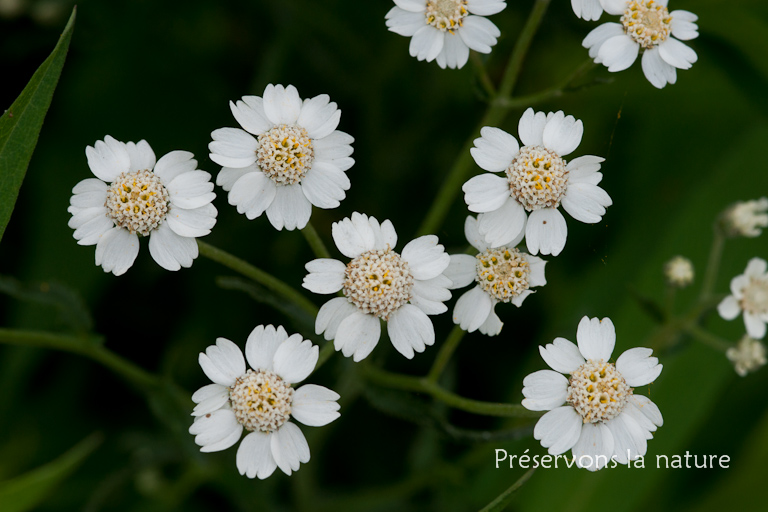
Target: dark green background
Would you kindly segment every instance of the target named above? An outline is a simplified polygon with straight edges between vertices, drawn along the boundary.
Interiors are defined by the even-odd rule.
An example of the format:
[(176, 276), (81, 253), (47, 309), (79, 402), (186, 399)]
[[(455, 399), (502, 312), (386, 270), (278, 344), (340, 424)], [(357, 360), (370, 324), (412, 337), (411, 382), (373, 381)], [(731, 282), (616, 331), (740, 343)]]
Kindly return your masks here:
[[(201, 258), (189, 269), (170, 274), (154, 264), (145, 245), (128, 274), (115, 278), (94, 265), (94, 247), (78, 247), (67, 224), (71, 187), (90, 176), (83, 149), (108, 134), (124, 141), (146, 139), (159, 156), (177, 148), (195, 152), (201, 168), (215, 175), (220, 169), (207, 158), (211, 130), (236, 125), (227, 103), (246, 94), (261, 95), (267, 83), (295, 84), (303, 98), (327, 92), (343, 111), (340, 128), (356, 137), (351, 191), (338, 210), (314, 210), (311, 221), (330, 245), (330, 224), (356, 211), (393, 221), (403, 246), (414, 235), (460, 149), (487, 107), (471, 65), (453, 72), (408, 56), (408, 39), (385, 30), (384, 15), (393, 4), (389, 0), (172, 1), (80, 1), (70, 53), (17, 204), (0, 249), (0, 273), (28, 283), (57, 283), (80, 292), (109, 348), (144, 367), (169, 376), (190, 391), (207, 383), (196, 355), (221, 335), (243, 346), (250, 329), (261, 323), (284, 324), (290, 333), (298, 329), (291, 320), (239, 292), (217, 288), (215, 278), (230, 272)], [(564, 111), (584, 121), (584, 140), (572, 157), (590, 153), (606, 157), (603, 186), (615, 202), (599, 225), (584, 225), (568, 217), (569, 241), (559, 258), (548, 258), (547, 284), (521, 308), (497, 307), (505, 326), (499, 338), (466, 335), (443, 382), (462, 395), (480, 400), (520, 402), (523, 376), (544, 366), (535, 347), (559, 336), (573, 339), (581, 316), (612, 317), (618, 334), (616, 353), (642, 344), (655, 327), (632, 298), (631, 289), (660, 300), (663, 294), (662, 263), (677, 253), (689, 256), (701, 276), (707, 258), (714, 217), (731, 202), (768, 195), (768, 58), (768, 5), (761, 1), (671, 0), (671, 7), (697, 12), (701, 36), (690, 44), (700, 57), (691, 70), (678, 72), (678, 84), (657, 91), (644, 78), (638, 64), (616, 75), (596, 67), (588, 79), (609, 80), (535, 108)], [(494, 448), (540, 455), (546, 452), (527, 432), (519, 441), (476, 442), (450, 428), (497, 431), (518, 425), (429, 406), (423, 397), (364, 387), (352, 363), (337, 355), (310, 381), (360, 396), (345, 403), (340, 420), (310, 434), (311, 461), (289, 478), (278, 471), (264, 483), (237, 475), (233, 448), (219, 454), (198, 454), (191, 435), (175, 435), (143, 397), (105, 369), (79, 357), (38, 349), (0, 347), (0, 482), (52, 460), (95, 430), (104, 433), (104, 443), (39, 510), (284, 510), (469, 511), (485, 505), (523, 474), (520, 469), (494, 469)], [(762, 499), (768, 443), (768, 370), (739, 379), (724, 356), (686, 339), (676, 350), (660, 355), (665, 370), (654, 384), (639, 391), (657, 402), (666, 422), (649, 444), (647, 469), (613, 469), (594, 474), (575, 470), (539, 470), (516, 497), (511, 509), (524, 511), (577, 510), (757, 510)], [(228, 205), (222, 189), (217, 189), (218, 224), (206, 239), (299, 287), (312, 253), (299, 232), (275, 232), (264, 217), (249, 221)], [(557, 83), (588, 58), (579, 42), (597, 24), (576, 19), (567, 0), (553, 1), (525, 63), (517, 94), (533, 93)], [(1, 95), (6, 109), (53, 47), (72, 6), (61, 1), (58, 15), (41, 24), (31, 9), (0, 21)], [(44, 305), (0, 296), (0, 326), (67, 331), (69, 324)], [(505, 11), (491, 18), (503, 34), (486, 63), (491, 77), (498, 81), (533, 1), (511, 1)], [(754, 256), (768, 257), (765, 237), (728, 241), (716, 291), (726, 293), (729, 281)], [(730, 455), (729, 470), (655, 470), (655, 455), (685, 453)], [(437, 351), (435, 347), (407, 362), (383, 340), (371, 362), (412, 375), (425, 374)], [(451, 252), (465, 250), (462, 226), (467, 210), (459, 194), (438, 236)], [(744, 333), (742, 320), (727, 323), (713, 314), (705, 324), (715, 333), (734, 342)], [(435, 317), (438, 346), (451, 328), (450, 316)], [(512, 110), (501, 127), (515, 135), (521, 110)], [(680, 308), (696, 299), (697, 285), (678, 296)], [(312, 296), (318, 306), (328, 298)]]

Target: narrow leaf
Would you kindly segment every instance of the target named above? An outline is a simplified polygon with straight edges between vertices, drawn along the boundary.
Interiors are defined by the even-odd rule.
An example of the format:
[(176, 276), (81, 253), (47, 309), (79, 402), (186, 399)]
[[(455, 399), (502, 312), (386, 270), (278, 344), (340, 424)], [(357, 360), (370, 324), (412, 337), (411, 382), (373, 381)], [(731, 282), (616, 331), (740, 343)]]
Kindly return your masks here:
[(51, 54), (38, 69), (17, 99), (0, 118), (0, 240), (1, 240), (15, 205), (17, 197), (33, 152), (35, 148), (42, 125), (63, 67), (73, 30), (76, 14), (75, 8), (55, 48)]

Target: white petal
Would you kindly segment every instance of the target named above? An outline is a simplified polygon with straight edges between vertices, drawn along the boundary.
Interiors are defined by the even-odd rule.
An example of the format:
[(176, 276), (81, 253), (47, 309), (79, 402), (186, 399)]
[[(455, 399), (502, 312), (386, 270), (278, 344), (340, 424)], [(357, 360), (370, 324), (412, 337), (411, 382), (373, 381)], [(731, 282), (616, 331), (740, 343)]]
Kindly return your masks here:
[[(589, 155), (578, 157), (569, 161), (566, 167), (569, 172), (568, 179), (569, 184), (579, 182), (588, 182), (596, 185), (600, 180), (594, 183), (593, 175), (598, 173), (601, 167), (600, 165), (605, 159), (600, 157)], [(599, 178), (603, 178), (601, 174)]]
[(103, 235), (114, 227), (114, 223), (112, 219), (106, 216), (106, 208), (100, 207), (98, 208), (88, 208), (83, 210), (71, 219), (70, 224), (72, 221), (81, 222), (84, 218), (88, 219), (79, 226), (73, 234), (74, 238), (78, 241), (78, 245), (83, 245), (85, 246), (97, 244)]
[[(105, 188), (99, 190), (94, 187), (89, 187), (89, 190), (82, 191), (73, 195), (70, 199), (70, 204), (75, 207), (80, 208), (87, 208), (104, 207), (106, 202), (107, 195), (106, 184), (105, 184), (99, 180), (94, 179), (92, 180), (103, 184)], [(86, 187), (80, 187), (81, 191)]]
[(644, 416), (650, 420), (652, 424), (658, 427), (663, 425), (663, 418), (658, 407), (648, 398), (641, 395), (634, 394), (629, 398), (629, 403), (636, 407)]
[(275, 125), (291, 125), (295, 124), (300, 114), (302, 103), (297, 91), (295, 87), (291, 85), (287, 86), (269, 84), (265, 89), (263, 96), (263, 106), (266, 117)]
[(218, 164), (226, 167), (239, 168), (248, 166), (252, 164), (256, 161), (256, 151), (259, 145), (257, 139), (249, 133), (239, 128), (222, 128), (213, 131), (211, 135), (213, 140), (208, 146), (211, 160)]
[(264, 479), (268, 477), (273, 473), (277, 466), (274, 458), (272, 454), (271, 443), (272, 434), (268, 434), (260, 431), (256, 431), (250, 433), (244, 437), (238, 449), (236, 459), (236, 463), (239, 473), (250, 478), (258, 477), (260, 479)]
[[(599, 0), (602, 7), (607, 13), (614, 15), (618, 15), (623, 14), (627, 4), (627, 0)], [(662, 0), (657, 0), (658, 4)]]
[(494, 336), (498, 335), (501, 331), (503, 324), (500, 319), (495, 312), (492, 306), (491, 312), (485, 322), (478, 328), (479, 332), (487, 336)]
[(116, 140), (110, 136), (106, 136), (104, 141), (96, 141), (93, 147), (87, 146), (85, 151), (89, 167), (96, 177), (106, 182), (110, 183), (121, 173), (129, 171), (130, 165), (130, 158), (124, 144)]
[(747, 277), (761, 277), (765, 274), (768, 269), (768, 262), (761, 258), (756, 257), (751, 259), (750, 259), (743, 275)]
[(177, 234), (184, 237), (201, 237), (209, 234), (212, 228), (216, 224), (217, 211), (213, 204), (208, 204), (202, 207), (191, 209), (176, 208), (172, 206), (165, 219), (171, 229)]
[(565, 156), (571, 153), (577, 148), (581, 141), (583, 133), (583, 125), (581, 120), (576, 120), (572, 115), (566, 116), (562, 111), (558, 111), (552, 118), (548, 120), (545, 126), (542, 138), (545, 147), (556, 153), (560, 156)]
[(475, 286), (459, 298), (455, 305), (453, 313), (453, 322), (468, 332), (474, 332), (485, 322), (492, 311), (493, 306), (491, 297), (479, 286)]
[(409, 264), (409, 268), (414, 279), (421, 280), (431, 279), (441, 274), (447, 267), (450, 262), (450, 256), (445, 253), (443, 246), (438, 243), (438, 237), (434, 235), (426, 235), (415, 239), (408, 243), (404, 248), (401, 254), (402, 259)]
[(766, 333), (766, 324), (758, 315), (745, 311), (743, 316), (746, 330), (750, 337), (756, 340), (759, 340), (765, 337)]
[(567, 237), (567, 226), (564, 218), (560, 212), (553, 208), (546, 208), (544, 209), (534, 210), (529, 216), (525, 231), (527, 247), (531, 254), (535, 255), (540, 252), (545, 255), (549, 254), (556, 256), (563, 250)]
[(480, 234), (479, 229), (478, 220), (472, 216), (468, 216), (465, 221), (464, 228), (465, 236), (470, 244), (480, 252), (487, 250), (490, 246), (485, 240), (483, 235)]
[(597, 318), (589, 319), (586, 315), (580, 322), (577, 331), (577, 341), (579, 350), (585, 359), (608, 361), (614, 348), (616, 339), (615, 328), (610, 318), (604, 318), (601, 320)]
[(596, 60), (608, 67), (608, 71), (613, 72), (621, 71), (630, 67), (636, 59), (639, 52), (640, 45), (625, 34), (619, 36), (615, 36), (607, 40), (599, 49)]
[(213, 193), (214, 185), (211, 181), (211, 175), (204, 171), (195, 170), (188, 172), (179, 175), (166, 185), (170, 198), (171, 203), (175, 206), (187, 209), (198, 208), (206, 205), (212, 202), (215, 198), (215, 193)]
[(528, 289), (523, 291), (519, 294), (515, 296), (511, 299), (511, 303), (515, 305), (517, 307), (521, 307), (524, 300), (530, 295), (534, 293), (536, 293), (532, 290)]
[(496, 25), (486, 18), (479, 16), (470, 15), (463, 19), (463, 25), (457, 32), (467, 46), (471, 49), (481, 53), (490, 53), (492, 48), (497, 42), (500, 32)]
[(341, 322), (359, 310), (345, 297), (336, 297), (325, 303), (320, 309), (316, 317), (315, 330), (316, 334), (324, 333), (324, 339), (329, 340), (336, 338), (337, 330)]
[(153, 173), (160, 177), (164, 184), (169, 184), (179, 175), (196, 170), (197, 166), (197, 162), (191, 152), (176, 150), (168, 153), (159, 159), (155, 165)]
[(723, 299), (720, 303), (717, 308), (720, 315), (723, 319), (728, 320), (732, 320), (736, 318), (741, 312), (741, 308), (738, 300), (732, 294)]
[[(582, 43), (582, 46), (589, 49), (589, 55), (592, 59), (596, 59), (598, 56), (598, 52), (605, 42), (614, 37), (624, 35), (623, 25), (619, 23), (605, 23), (592, 30), (585, 38)], [(537, 144), (529, 144), (533, 146)]]
[(129, 233), (126, 229), (115, 227), (102, 234), (98, 241), (96, 246), (95, 261), (96, 265), (100, 265), (105, 272), (111, 272), (116, 276), (124, 274), (132, 265), (139, 251), (139, 240), (137, 235)]
[(291, 475), (291, 472), (299, 469), (300, 463), (307, 463), (310, 459), (310, 451), (305, 437), (298, 426), (290, 422), (286, 422), (276, 431), (270, 436), (271, 448), (272, 454), (278, 467), (287, 475)]
[(622, 464), (627, 464), (629, 460), (634, 460), (640, 457), (644, 457), (647, 451), (647, 444), (646, 431), (628, 414), (622, 412), (618, 416), (607, 422), (605, 424), (610, 430), (614, 440), (614, 454), (618, 462)]
[(671, 32), (674, 37), (680, 40), (690, 40), (698, 37), (698, 28), (695, 22), (699, 17), (689, 11), (677, 10), (670, 13), (672, 18), (671, 25)]
[[(394, 0), (394, 3), (400, 8), (406, 11), (413, 12), (421, 13), (425, 12), (426, 8), (426, 3), (422, 0)], [(423, 21), (423, 15), (422, 18)]]
[(375, 242), (374, 249), (379, 250), (393, 249), (397, 243), (397, 235), (393, 226), (390, 220), (385, 220), (379, 225), (375, 218), (370, 218), (370, 223), (374, 233)]
[(534, 438), (541, 441), (542, 446), (548, 449), (549, 455), (558, 455), (563, 453), (574, 446), (580, 438), (582, 427), (582, 422), (581, 418), (572, 406), (563, 406), (550, 411), (540, 418), (534, 428)]
[(244, 357), (237, 345), (230, 341), (224, 338), (217, 338), (216, 345), (212, 345), (206, 348), (205, 353), (200, 353), (198, 360), (200, 365), (204, 372), (214, 383), (229, 387), (233, 385), (236, 379), (244, 374), (246, 370)]
[(199, 404), (193, 409), (192, 416), (201, 416), (215, 411), (223, 407), (229, 401), (229, 388), (216, 384), (210, 384), (198, 390), (192, 397), (193, 401)]
[(544, 260), (536, 256), (527, 255), (522, 253), (526, 260), (528, 261), (530, 269), (530, 274), (528, 277), (529, 286), (533, 287), (537, 287), (546, 285), (545, 268), (547, 262)]
[(413, 295), (410, 302), (419, 308), (428, 315), (443, 314), (448, 308), (442, 302), (449, 300), (451, 296), (449, 288), (453, 281), (441, 274), (434, 278), (427, 280), (414, 280), (413, 287)]
[(226, 392), (228, 395), (228, 389), (226, 386), (222, 386), (218, 384), (209, 384), (198, 389), (192, 396), (192, 401), (197, 404), (201, 403), (212, 398), (214, 398)]
[(547, 122), (547, 115), (543, 112), (534, 112), (533, 108), (528, 108), (520, 118), (518, 126), (518, 132), (522, 143), (526, 146), (539, 146), (543, 145), (543, 134), (544, 128)]
[(379, 319), (380, 318), (357, 311), (346, 317), (339, 325), (334, 341), (334, 346), (337, 351), (341, 351), (346, 358), (352, 356), (354, 361), (358, 362), (368, 356), (378, 342), (381, 334)]
[(300, 184), (276, 187), (274, 200), (266, 210), (267, 217), (275, 229), (280, 230), (284, 228), (287, 230), (302, 229), (306, 226), (311, 216), (312, 206), (302, 191)]
[(354, 152), (351, 145), (354, 141), (354, 137), (344, 132), (336, 130), (327, 136), (322, 138), (315, 139), (312, 141), (315, 159), (315, 162), (320, 161), (328, 161), (348, 157)]
[(220, 409), (212, 413), (197, 417), (188, 431), (195, 436), (195, 443), (202, 447), (201, 452), (211, 452), (220, 451), (228, 448), (236, 443), (240, 437), (243, 429), (242, 425), (238, 423), (233, 412), (228, 409)]
[(475, 257), (465, 254), (450, 255), (451, 261), (443, 274), (453, 282), (449, 289), (455, 289), (467, 286), (474, 282), (477, 273), (476, 266), (477, 260)]
[[(406, 37), (411, 37), (420, 29), (424, 26), (425, 18), (423, 12), (410, 12), (394, 6), (386, 15), (386, 25), (390, 31)], [(425, 4), (420, 7), (424, 8)]]
[(325, 209), (337, 208), (346, 195), (345, 192), (349, 187), (345, 188), (338, 184), (338, 177), (333, 175), (336, 173), (345, 176), (344, 173), (334, 166), (327, 163), (315, 163), (312, 168), (308, 170), (301, 182), (302, 190), (306, 197), (314, 206)]
[(345, 278), (346, 265), (338, 260), (330, 259), (317, 259), (307, 263), (305, 267), (310, 273), (304, 277), (302, 286), (307, 289), (315, 293), (322, 294), (326, 294), (335, 293), (342, 289)]
[(606, 425), (601, 422), (596, 423), (589, 423), (583, 424), (580, 437), (575, 445), (571, 450), (577, 466), (585, 468), (591, 471), (596, 471), (606, 466), (614, 453), (614, 442), (612, 434)]
[(307, 99), (303, 102), (297, 124), (305, 128), (309, 136), (313, 139), (319, 139), (329, 135), (337, 128), (340, 118), (341, 112), (337, 107), (336, 102), (330, 102), (330, 97), (326, 94), (322, 94), (310, 99)]
[(578, 17), (588, 21), (595, 21), (599, 19), (603, 11), (602, 7), (599, 0), (571, 0), (571, 4), (574, 12)]
[(271, 129), (273, 125), (266, 116), (263, 107), (263, 101), (261, 97), (253, 96), (247, 96), (236, 102), (230, 101), (229, 105), (232, 113), (236, 120), (245, 130), (254, 135), (260, 135)]
[(436, 58), (438, 64), (441, 68), (460, 69), (467, 63), (469, 56), (469, 48), (458, 34), (453, 34), (447, 33), (444, 38), (443, 48)]
[(128, 153), (130, 162), (130, 171), (133, 172), (143, 170), (152, 170), (156, 162), (155, 154), (149, 145), (146, 140), (142, 140), (137, 143), (129, 142), (125, 143), (125, 148)]
[(297, 389), (294, 394), (291, 406), (291, 414), (295, 419), (308, 426), (323, 426), (337, 419), (340, 415), (338, 411), (340, 407), (337, 401), (340, 397), (337, 393), (325, 387), (312, 384), (307, 384)]
[(565, 374), (570, 374), (583, 364), (585, 361), (576, 345), (569, 341), (563, 338), (556, 338), (552, 343), (545, 346), (539, 346), (539, 351), (543, 359), (552, 369)]
[(259, 217), (274, 201), (277, 191), (277, 187), (274, 181), (261, 172), (246, 172), (232, 184), (228, 197), (229, 204), (236, 206), (238, 213), (244, 213), (249, 220)]
[(652, 85), (660, 89), (668, 83), (674, 84), (676, 80), (676, 71), (675, 67), (669, 64), (662, 59), (657, 46), (649, 50), (645, 49), (641, 62), (644, 74)]
[(548, 411), (562, 406), (566, 401), (568, 386), (568, 380), (560, 373), (550, 370), (541, 370), (526, 376), (523, 382), (523, 394), (526, 398), (522, 401), (522, 405), (530, 410), (537, 411)]
[(442, 49), (444, 41), (444, 33), (429, 25), (425, 25), (414, 34), (409, 45), (409, 51), (410, 55), (417, 58), (417, 60), (425, 60), (429, 62), (435, 59)]
[[(374, 249), (376, 242), (375, 232), (367, 215), (354, 212), (352, 219), (346, 218), (341, 221), (332, 224), (332, 236), (337, 247), (341, 253), (350, 258), (355, 258), (363, 253)], [(377, 223), (376, 218), (370, 218)]]
[(193, 261), (198, 255), (198, 246), (196, 240), (193, 238), (181, 236), (176, 233), (169, 227), (168, 223), (163, 223), (155, 230), (150, 233), (149, 250), (152, 257), (161, 267), (171, 271), (177, 271), (182, 267), (187, 268), (191, 267)]
[(499, 13), (506, 7), (505, 0), (468, 0), (467, 5), (467, 9), (470, 13), (482, 16), (487, 16)]
[(510, 192), (508, 180), (502, 177), (487, 173), (476, 176), (467, 181), (462, 187), (465, 194), (464, 198), (470, 211), (481, 213), (494, 211), (500, 208), (510, 197)]
[(314, 369), (319, 356), (319, 348), (308, 340), (304, 340), (300, 334), (294, 334), (282, 343), (275, 352), (273, 366), (274, 372), (278, 374), (286, 383), (296, 383), (306, 379)]
[(389, 315), (387, 326), (390, 339), (396, 350), (409, 359), (413, 359), (414, 351), (423, 352), (426, 346), (434, 344), (435, 338), (434, 328), (431, 321), (426, 314), (417, 307), (411, 304), (405, 304)]
[(506, 170), (519, 151), (519, 145), (516, 139), (511, 135), (501, 129), (490, 127), (483, 127), (481, 130), (481, 137), (474, 140), (475, 147), (471, 149), (471, 153), (476, 163), (482, 168), (490, 172), (500, 172)]
[(617, 360), (616, 364), (616, 368), (622, 375), (629, 386), (636, 387), (647, 385), (654, 381), (661, 373), (663, 365), (658, 364), (658, 359), (654, 357), (650, 357), (653, 349), (640, 347), (636, 347), (628, 350), (621, 354)]
[(598, 186), (583, 182), (569, 183), (569, 184), (562, 202), (563, 208), (575, 219), (585, 223), (596, 223), (600, 221), (605, 213), (605, 207), (612, 205), (612, 200), (604, 190)]
[(697, 56), (694, 50), (671, 36), (668, 39), (659, 45), (659, 53), (662, 59), (669, 64), (677, 68), (684, 69), (689, 69), (697, 60)]
[(513, 197), (509, 197), (501, 207), (494, 211), (482, 214), (478, 216), (478, 230), (488, 244), (493, 247), (507, 246), (512, 247), (516, 245), (522, 239), (526, 229), (526, 225), (528, 217), (523, 206)]
[(247, 339), (245, 349), (245, 356), (250, 366), (255, 370), (261, 369), (266, 370), (273, 371), (274, 356), (279, 346), (288, 339), (288, 335), (282, 326), (275, 327), (271, 325), (264, 326), (260, 325), (253, 329)]

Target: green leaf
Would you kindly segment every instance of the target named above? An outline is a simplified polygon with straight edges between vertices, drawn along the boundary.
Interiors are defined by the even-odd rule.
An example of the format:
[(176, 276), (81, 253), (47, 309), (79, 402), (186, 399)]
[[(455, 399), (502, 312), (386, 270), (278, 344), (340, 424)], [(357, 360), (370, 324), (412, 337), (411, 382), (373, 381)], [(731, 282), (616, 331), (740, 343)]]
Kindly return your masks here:
[(4, 512), (22, 512), (31, 510), (45, 500), (52, 490), (78, 468), (85, 458), (90, 455), (101, 442), (102, 436), (97, 433), (88, 437), (57, 459), (30, 472), (5, 482), (0, 482), (0, 503)]
[(42, 125), (63, 67), (73, 30), (76, 14), (75, 8), (55, 48), (51, 54), (38, 69), (20, 95), (0, 119), (0, 241), (10, 219), (17, 197), (33, 152), (35, 148)]

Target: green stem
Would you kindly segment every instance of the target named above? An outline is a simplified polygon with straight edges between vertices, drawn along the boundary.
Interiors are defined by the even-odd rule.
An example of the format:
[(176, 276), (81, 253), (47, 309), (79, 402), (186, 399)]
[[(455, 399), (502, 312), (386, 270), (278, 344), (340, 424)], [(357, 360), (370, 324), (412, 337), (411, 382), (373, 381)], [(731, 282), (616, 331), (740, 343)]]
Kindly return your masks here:
[(396, 389), (424, 393), (454, 408), (475, 414), (499, 417), (531, 418), (541, 416), (540, 412), (530, 411), (521, 405), (479, 401), (462, 397), (446, 390), (435, 383), (423, 378), (413, 377), (389, 372), (369, 366), (365, 366), (365, 373), (369, 380), (380, 385)]
[(688, 325), (685, 331), (695, 339), (711, 347), (718, 351), (725, 353), (732, 345), (732, 344), (697, 325)]
[(313, 316), (317, 314), (317, 309), (315, 305), (295, 289), (264, 271), (220, 249), (199, 240), (197, 240), (200, 254), (257, 282), (272, 291), (295, 304), (309, 314)]
[(513, 97), (500, 97), (496, 98), (495, 103), (501, 107), (507, 109), (528, 107), (563, 96), (566, 92), (572, 92), (590, 86), (596, 82), (592, 82), (576, 87), (571, 87), (571, 84), (577, 79), (595, 66), (593, 60), (589, 59), (575, 70), (568, 78), (558, 85), (542, 91), (523, 96)]
[(716, 223), (713, 229), (713, 238), (708, 261), (703, 281), (700, 297), (705, 299), (711, 296), (716, 280), (720, 265), (725, 239), (725, 235), (720, 225)]
[(154, 388), (160, 385), (160, 379), (131, 362), (119, 356), (101, 345), (101, 339), (96, 337), (86, 338), (36, 331), (28, 331), (4, 329), (0, 329), (0, 343), (27, 346), (33, 346), (59, 350), (84, 356), (100, 363), (142, 389)]
[(317, 258), (332, 258), (324, 243), (318, 234), (311, 222), (308, 222), (306, 226), (301, 231), (311, 248)]
[(453, 329), (441, 347), (430, 371), (426, 378), (429, 382), (436, 383), (439, 379), (444, 369), (458, 346), (464, 335), (465, 331), (457, 325)]
[(496, 97), (496, 92), (495, 87), (490, 78), (480, 56), (477, 52), (470, 52), (470, 59), (476, 72), (483, 89), (488, 96), (488, 98), (492, 98)]
[(677, 289), (674, 285), (667, 284), (665, 290), (665, 306), (666, 318), (672, 318), (674, 315), (674, 308)]
[(509, 98), (519, 77), (524, 58), (551, 0), (536, 0), (532, 11), (518, 39), (495, 98), (489, 105), (483, 117), (462, 147), (453, 166), (443, 180), (442, 185), (424, 220), (417, 232), (417, 236), (434, 233), (438, 230), (460, 190), (473, 161), (469, 150), (473, 147), (473, 141), (483, 126), (497, 126), (503, 121), (508, 110), (496, 102), (497, 98)]
[(480, 510), (480, 512), (499, 512), (506, 509), (512, 499), (513, 495), (521, 486), (527, 482), (529, 478), (533, 475), (535, 468), (530, 468), (525, 474), (487, 506)]

